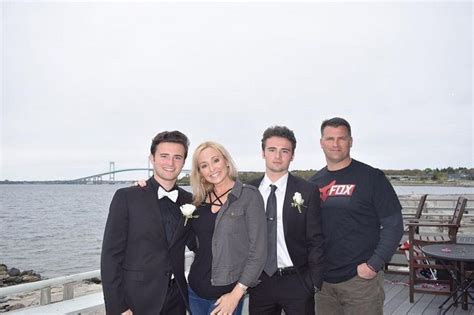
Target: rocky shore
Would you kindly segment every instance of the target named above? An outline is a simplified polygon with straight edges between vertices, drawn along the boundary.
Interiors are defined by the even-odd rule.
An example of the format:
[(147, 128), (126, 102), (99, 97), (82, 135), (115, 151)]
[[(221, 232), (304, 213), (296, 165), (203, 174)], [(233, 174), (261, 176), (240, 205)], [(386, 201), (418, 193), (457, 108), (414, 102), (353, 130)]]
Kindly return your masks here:
[[(25, 283), (38, 281), (42, 279), (40, 274), (38, 274), (32, 270), (22, 271), (19, 269), (14, 267), (9, 269), (7, 265), (3, 264), (0, 264), (0, 287), (3, 287)], [(10, 299), (9, 297), (4, 297), (0, 296), (0, 312), (4, 312), (21, 308), (26, 306), (21, 303), (13, 303), (15, 304), (8, 303)]]
[(17, 268), (8, 269), (7, 265), (3, 264), (0, 264), (0, 287), (3, 287), (25, 283), (38, 281), (42, 279), (40, 274), (35, 273), (33, 270), (21, 271)]
[[(32, 306), (39, 305), (40, 297), (40, 290), (19, 293), (6, 296), (0, 296), (0, 313), (8, 312), (9, 311)], [(22, 271), (17, 268), (13, 268), (9, 269), (5, 264), (0, 264), (0, 287), (3, 287), (42, 280), (41, 275), (36, 273), (32, 270)], [(93, 279), (85, 280), (79, 283), (76, 283), (74, 287), (74, 296), (76, 297), (97, 292), (102, 290), (100, 279), (94, 278)], [(62, 286), (61, 286), (51, 288), (51, 301), (56, 302), (62, 300)]]

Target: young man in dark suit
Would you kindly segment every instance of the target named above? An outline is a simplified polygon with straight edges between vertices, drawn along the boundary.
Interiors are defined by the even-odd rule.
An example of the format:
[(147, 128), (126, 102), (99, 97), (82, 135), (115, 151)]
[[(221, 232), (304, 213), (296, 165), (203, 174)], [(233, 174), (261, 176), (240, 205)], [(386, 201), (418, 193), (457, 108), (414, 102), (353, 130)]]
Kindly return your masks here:
[(184, 252), (190, 224), (185, 225), (183, 216), (180, 210), (181, 205), (191, 203), (193, 195), (176, 186), (176, 181), (184, 165), (188, 150), (189, 139), (179, 131), (165, 132), (158, 133), (152, 141), (150, 159), (154, 169), (154, 175), (147, 182), (146, 188), (130, 187), (119, 189), (115, 194), (111, 203), (104, 235), (101, 259), (101, 272), (106, 310), (107, 314), (145, 315), (150, 314), (185, 314), (188, 306), (188, 294), (184, 271)]
[(256, 315), (269, 314), (281, 314), (282, 308), (288, 315), (315, 314), (314, 298), (315, 290), (319, 289), (322, 283), (323, 255), (323, 240), (320, 216), (319, 200), (319, 193), (316, 186), (298, 177), (292, 175), (288, 172), (289, 166), (294, 157), (296, 141), (293, 131), (281, 126), (273, 126), (264, 131), (262, 142), (262, 155), (265, 161), (265, 176), (251, 184), (258, 188), (265, 202), (267, 217), (268, 243), (268, 256), (264, 271), (260, 277), (261, 283), (250, 291), (249, 312)]

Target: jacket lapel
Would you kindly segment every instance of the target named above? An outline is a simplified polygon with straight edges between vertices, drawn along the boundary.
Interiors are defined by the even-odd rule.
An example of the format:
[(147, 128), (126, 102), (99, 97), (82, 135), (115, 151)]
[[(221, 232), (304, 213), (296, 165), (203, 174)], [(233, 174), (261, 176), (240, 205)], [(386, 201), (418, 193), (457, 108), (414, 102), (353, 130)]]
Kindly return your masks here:
[(284, 199), (283, 210), (283, 220), (284, 234), (286, 238), (286, 236), (288, 231), (288, 227), (290, 223), (291, 217), (291, 213), (294, 209), (291, 208), (292, 198), (297, 189), (295, 183), (293, 176), (289, 173), (288, 174), (288, 178), (285, 195)]
[(218, 213), (216, 219), (215, 225), (215, 229), (219, 224), (223, 217), (223, 216), (228, 210), (231, 204), (235, 201), (240, 197), (242, 193), (243, 185), (239, 180), (236, 180), (234, 185), (232, 189), (228, 195), (227, 200), (221, 208)]
[(186, 226), (184, 224), (185, 220), (184, 216), (181, 213), (180, 206), (185, 204), (187, 203), (184, 197), (184, 195), (181, 188), (178, 187), (178, 192), (179, 192), (176, 204), (178, 206), (180, 213), (180, 218), (172, 239), (170, 244), (169, 245), (170, 249), (172, 247), (184, 232), (188, 229), (190, 224), (191, 224), (190, 220), (188, 220)]
[(140, 189), (144, 189), (147, 191), (145, 192), (146, 198), (147, 210), (150, 214), (151, 219), (158, 223), (156, 225), (157, 229), (156, 232), (159, 239), (162, 239), (165, 245), (168, 246), (165, 233), (164, 222), (163, 222), (158, 203), (158, 198), (153, 188), (152, 183), (150, 178), (147, 182), (147, 186)]

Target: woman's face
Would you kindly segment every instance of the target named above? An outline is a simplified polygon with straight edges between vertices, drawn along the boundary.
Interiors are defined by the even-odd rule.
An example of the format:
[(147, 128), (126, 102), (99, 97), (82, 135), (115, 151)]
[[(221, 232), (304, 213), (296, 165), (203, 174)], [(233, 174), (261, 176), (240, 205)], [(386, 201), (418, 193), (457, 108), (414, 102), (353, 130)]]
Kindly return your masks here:
[(198, 160), (198, 165), (200, 173), (206, 181), (212, 184), (217, 185), (221, 183), (228, 178), (228, 169), (227, 162), (221, 153), (212, 147), (208, 147), (203, 150), (199, 153)]

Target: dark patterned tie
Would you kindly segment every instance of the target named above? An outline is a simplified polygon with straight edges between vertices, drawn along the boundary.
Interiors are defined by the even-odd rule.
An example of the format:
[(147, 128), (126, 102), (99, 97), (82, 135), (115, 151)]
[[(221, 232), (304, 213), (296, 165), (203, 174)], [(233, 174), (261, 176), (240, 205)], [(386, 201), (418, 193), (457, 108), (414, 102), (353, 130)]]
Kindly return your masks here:
[(277, 268), (277, 251), (276, 247), (277, 241), (277, 202), (275, 192), (278, 187), (274, 185), (270, 185), (271, 191), (268, 197), (266, 207), (267, 224), (268, 240), (268, 254), (264, 270), (268, 276), (272, 276), (276, 272)]

